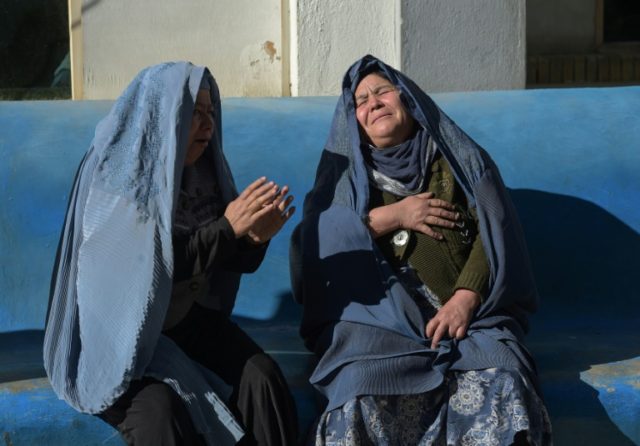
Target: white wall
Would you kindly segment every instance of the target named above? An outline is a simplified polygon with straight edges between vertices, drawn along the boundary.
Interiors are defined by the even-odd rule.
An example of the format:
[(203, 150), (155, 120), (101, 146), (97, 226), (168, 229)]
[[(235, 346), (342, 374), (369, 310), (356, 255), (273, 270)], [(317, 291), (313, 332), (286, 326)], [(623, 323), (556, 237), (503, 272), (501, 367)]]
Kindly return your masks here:
[(90, 99), (116, 98), (142, 67), (163, 61), (181, 59), (209, 66), (218, 82), (223, 96), (339, 95), (343, 75), (354, 61), (369, 53), (402, 70), (430, 92), (446, 91), (523, 88), (525, 83), (525, 0), (182, 0), (69, 0), (72, 26), (72, 54), (74, 97)]
[(297, 31), (292, 31), (292, 47), (297, 47), (298, 53), (291, 65), (296, 66), (297, 73), (292, 73), (292, 94), (297, 95), (333, 95), (339, 93), (342, 77), (347, 69), (357, 58), (370, 53), (406, 73), (425, 89), (432, 92), (524, 88), (526, 79), (525, 0), (291, 0), (297, 7)]
[(343, 75), (352, 63), (359, 58), (369, 53), (375, 55), (391, 65), (399, 68), (399, 43), (397, 34), (400, 24), (397, 0), (292, 0), (292, 7), (297, 9), (296, 23), (297, 35), (293, 31), (291, 46), (297, 46), (297, 57), (292, 58), (292, 67), (297, 68), (297, 73), (292, 73), (292, 94), (301, 96), (312, 95), (334, 95), (339, 93)]
[(526, 79), (525, 0), (402, 0), (402, 70), (425, 90), (433, 92), (524, 88)]
[(82, 16), (83, 90), (85, 99), (113, 98), (118, 96), (139, 70), (146, 66), (168, 60), (189, 60), (196, 64), (209, 66), (219, 85), (223, 96), (279, 96), (283, 94), (282, 34), (280, 0), (184, 0), (84, 0)]

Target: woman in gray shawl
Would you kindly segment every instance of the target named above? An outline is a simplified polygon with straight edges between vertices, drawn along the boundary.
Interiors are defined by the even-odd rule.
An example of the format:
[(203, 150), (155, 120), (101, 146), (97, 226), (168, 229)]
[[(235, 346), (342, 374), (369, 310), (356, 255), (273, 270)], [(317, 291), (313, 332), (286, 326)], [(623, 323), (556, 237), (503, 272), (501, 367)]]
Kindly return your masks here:
[(320, 360), (310, 380), (329, 400), (309, 443), (318, 445), (353, 444), (414, 445), (550, 445), (550, 423), (537, 386), (534, 362), (522, 343), (528, 315), (535, 310), (538, 300), (518, 219), (498, 171), (487, 153), (468, 137), (409, 78), (370, 55), (356, 62), (344, 77), (343, 92), (335, 112), (330, 135), (317, 170), (316, 182), (305, 200), (303, 220), (292, 235), (291, 260), (293, 294), (304, 306), (301, 334)]
[(220, 96), (215, 81), (207, 69), (180, 62), (155, 65), (142, 71), (115, 103), (110, 113), (98, 124), (92, 145), (83, 159), (75, 180), (54, 269), (44, 345), (45, 368), (56, 393), (79, 411), (97, 415), (118, 429), (129, 444), (141, 445), (206, 444), (293, 444), (296, 440), (296, 416), (294, 403), (279, 367), (229, 317), (234, 304), (241, 273), (252, 272), (261, 264), (269, 241), (293, 214), (288, 189), (260, 177), (238, 195), (222, 149)]

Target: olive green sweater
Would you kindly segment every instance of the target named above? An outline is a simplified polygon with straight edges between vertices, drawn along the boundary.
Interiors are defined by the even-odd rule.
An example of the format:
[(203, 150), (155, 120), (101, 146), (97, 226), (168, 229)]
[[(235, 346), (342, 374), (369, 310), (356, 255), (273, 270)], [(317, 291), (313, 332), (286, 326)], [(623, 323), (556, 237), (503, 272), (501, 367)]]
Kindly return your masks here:
[[(427, 191), (435, 193), (435, 197), (451, 202), (462, 217), (455, 229), (434, 227), (434, 230), (442, 233), (445, 239), (440, 241), (422, 233), (409, 230), (409, 240), (401, 245), (392, 243), (394, 236), (402, 230), (395, 231), (380, 237), (376, 241), (388, 261), (396, 269), (407, 262), (415, 269), (419, 277), (438, 297), (443, 305), (458, 288), (474, 290), (483, 299), (486, 292), (489, 276), (489, 268), (477, 227), (477, 218), (474, 209), (468, 209), (466, 197), (456, 181), (447, 162), (437, 153), (432, 164)], [(403, 199), (371, 187), (370, 194), (370, 207), (373, 208), (394, 203)]]

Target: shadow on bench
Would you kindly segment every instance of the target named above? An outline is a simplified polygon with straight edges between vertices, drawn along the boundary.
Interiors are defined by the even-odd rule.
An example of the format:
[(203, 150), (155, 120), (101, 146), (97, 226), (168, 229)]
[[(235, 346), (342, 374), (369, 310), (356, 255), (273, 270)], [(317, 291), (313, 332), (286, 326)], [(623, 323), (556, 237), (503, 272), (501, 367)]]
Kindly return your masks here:
[[(640, 440), (640, 329), (640, 292), (637, 287), (640, 270), (640, 236), (617, 218), (592, 203), (572, 197), (530, 190), (511, 190), (523, 224), (541, 298), (541, 308), (531, 321), (532, 329), (527, 341), (537, 361), (545, 396), (553, 422), (555, 443), (559, 445), (635, 445), (628, 437)], [(615, 425), (608, 414), (616, 414)]]
[[(97, 418), (76, 412), (64, 402), (58, 399), (51, 388), (43, 367), (42, 350), (44, 330), (25, 330), (0, 334), (0, 411), (4, 423), (8, 426), (21, 426), (21, 432), (2, 430), (6, 445), (31, 444), (67, 445), (76, 439), (75, 444), (122, 444), (117, 432)], [(301, 310), (288, 292), (279, 297), (281, 304), (274, 318), (263, 321), (240, 317), (233, 318), (250, 336), (278, 362), (291, 388), (298, 410), (301, 435), (305, 435), (318, 413), (320, 401), (317, 394), (308, 381), (314, 365), (313, 357), (304, 347), (297, 333)], [(20, 438), (20, 443), (13, 443), (12, 437)]]

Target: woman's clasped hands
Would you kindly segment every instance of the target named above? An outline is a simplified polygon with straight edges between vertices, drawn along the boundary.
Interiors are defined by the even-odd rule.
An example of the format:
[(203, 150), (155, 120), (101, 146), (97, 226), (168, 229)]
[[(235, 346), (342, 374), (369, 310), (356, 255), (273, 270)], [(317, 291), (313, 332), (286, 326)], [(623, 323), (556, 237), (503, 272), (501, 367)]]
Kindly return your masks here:
[(229, 203), (224, 214), (231, 226), (237, 238), (246, 236), (250, 242), (257, 244), (265, 243), (275, 236), (295, 211), (295, 207), (291, 206), (294, 196), (288, 195), (289, 189), (287, 185), (281, 188), (272, 181), (267, 181), (267, 177), (260, 177), (244, 189), (237, 198)]

